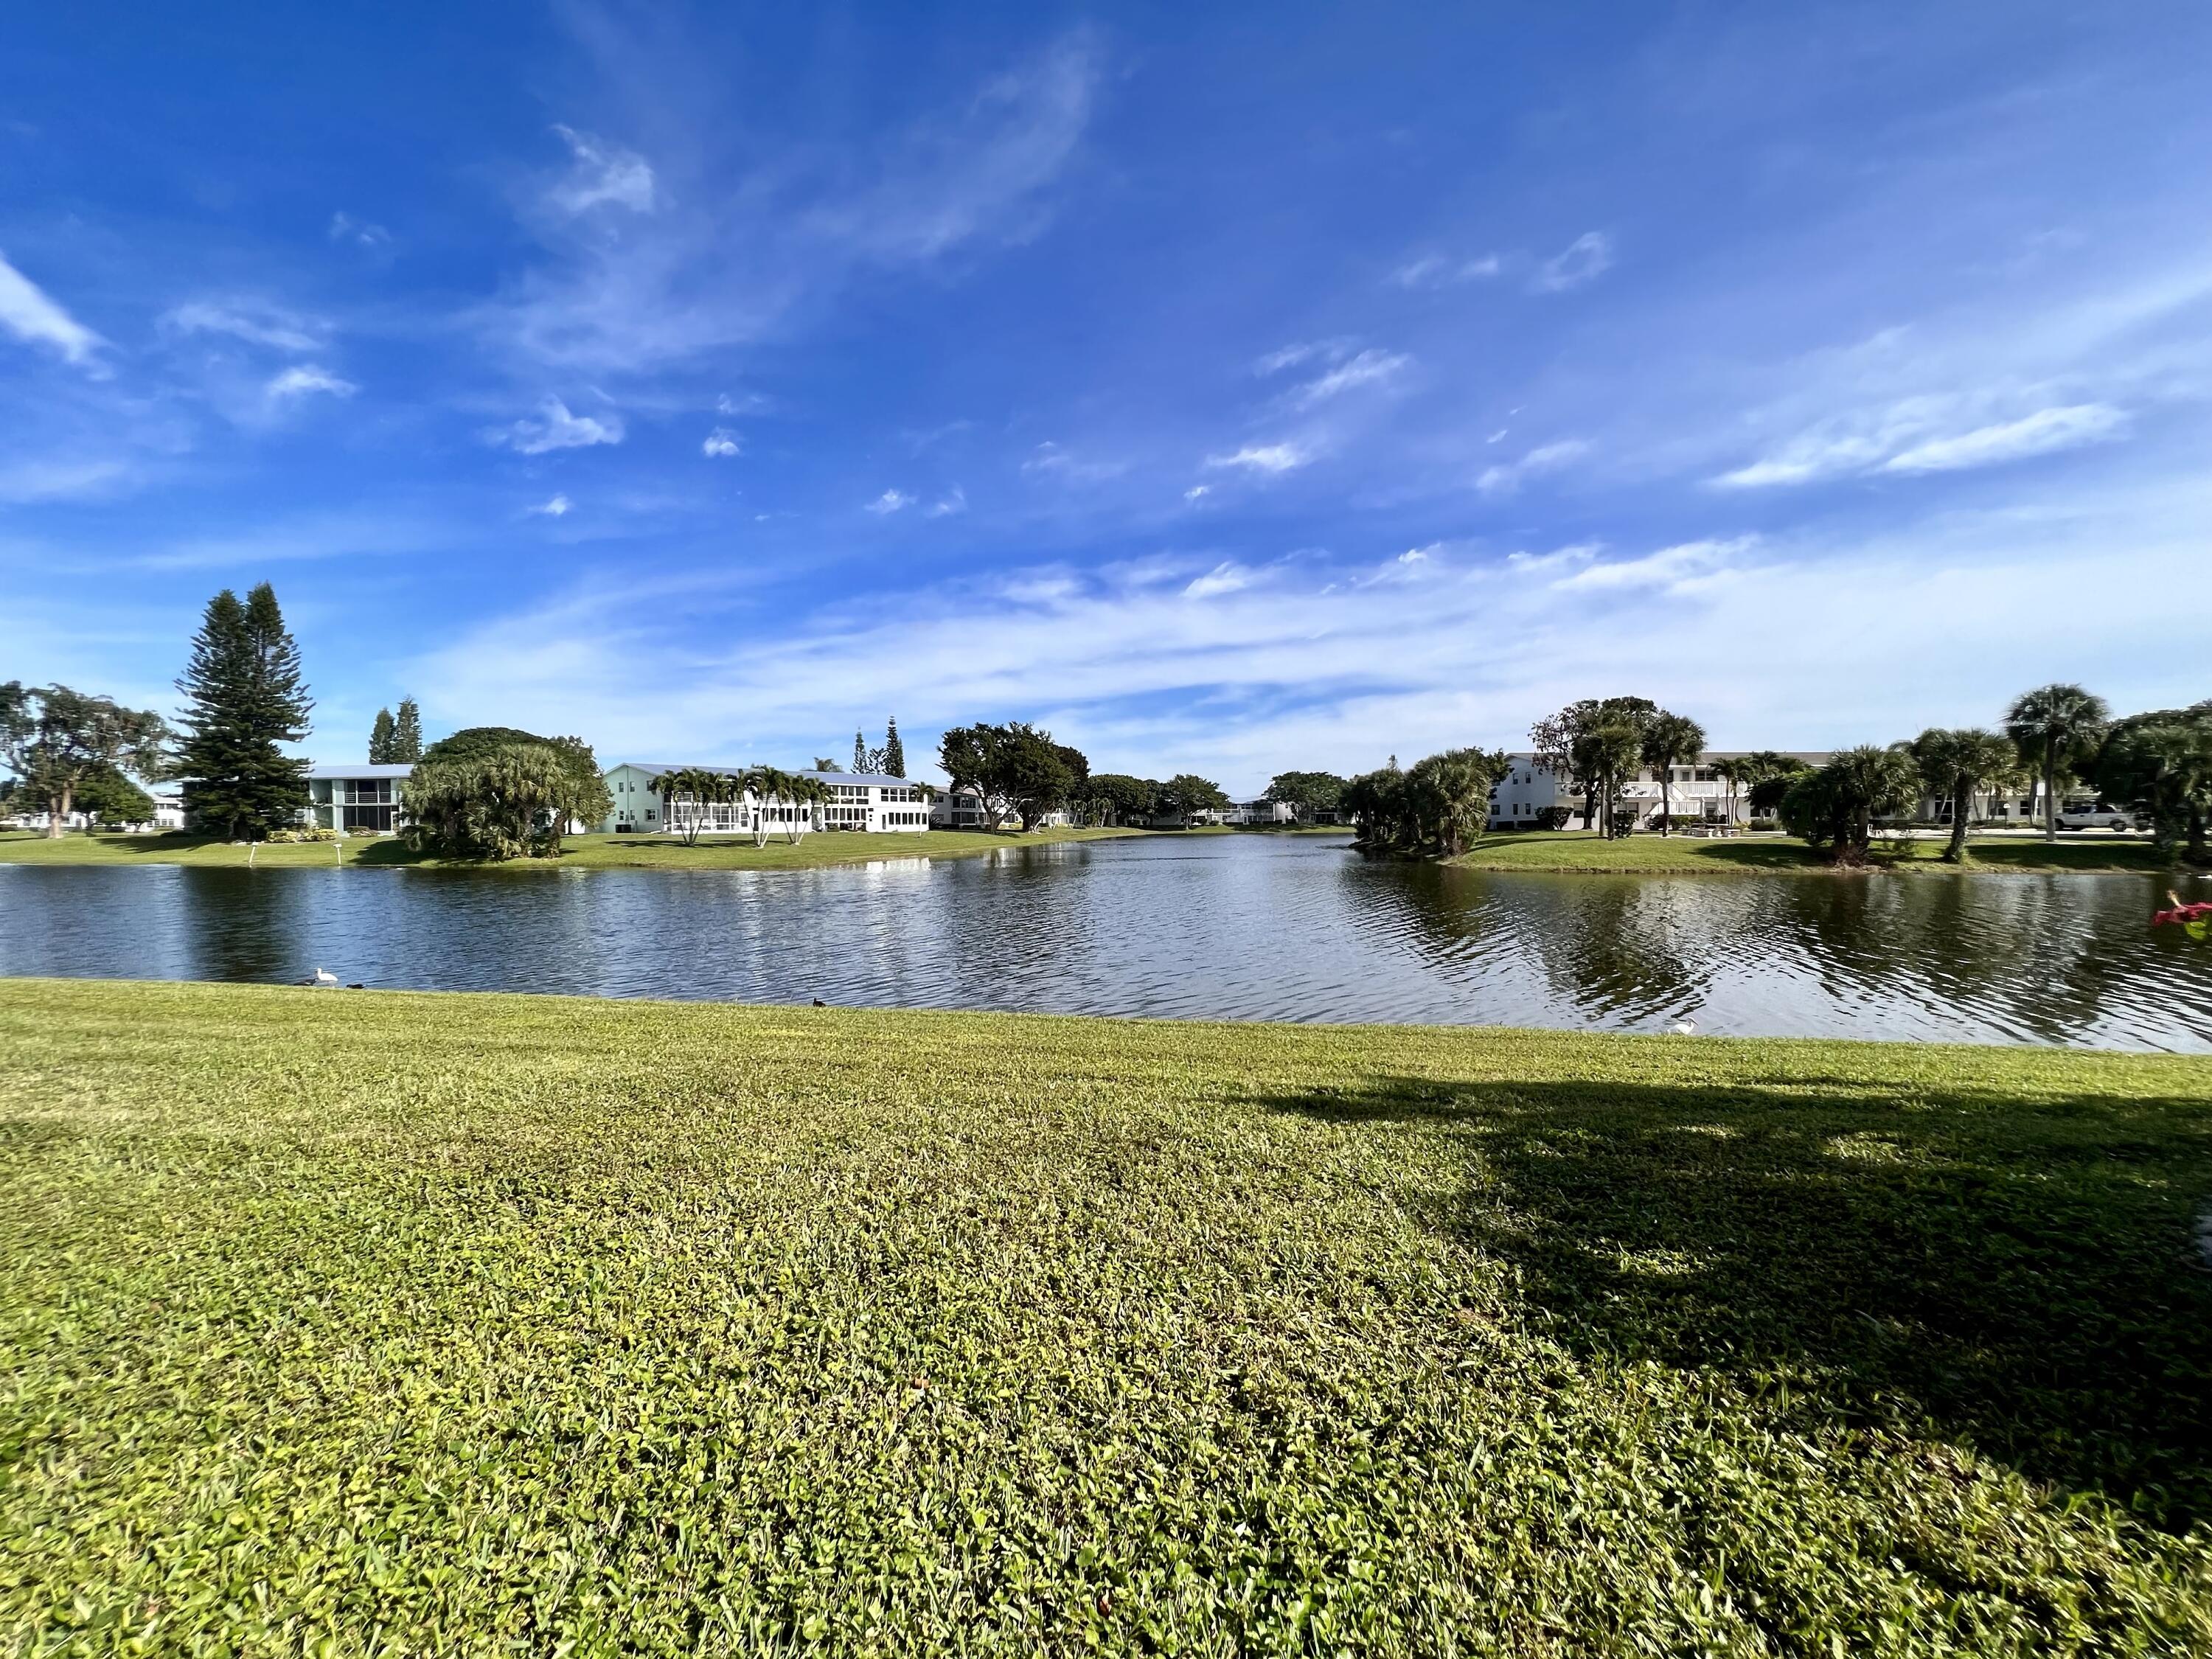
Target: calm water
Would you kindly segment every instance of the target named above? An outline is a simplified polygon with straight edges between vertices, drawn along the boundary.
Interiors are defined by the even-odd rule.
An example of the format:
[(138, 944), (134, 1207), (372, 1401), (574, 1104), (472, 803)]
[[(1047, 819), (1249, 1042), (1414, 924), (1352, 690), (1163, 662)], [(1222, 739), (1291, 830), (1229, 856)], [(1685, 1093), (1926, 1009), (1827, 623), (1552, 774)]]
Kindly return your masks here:
[(1364, 860), (1331, 837), (1218, 836), (1111, 841), (815, 872), (269, 870), (0, 867), (0, 973), (295, 981), (319, 966), (375, 987), (520, 990), (616, 995), (1291, 1020), (1499, 1024), (1653, 1030), (1689, 1014), (1704, 1032), (2033, 1042), (2212, 1051), (2212, 951), (2146, 924), (2166, 883), (2136, 877), (1825, 879), (1506, 876)]

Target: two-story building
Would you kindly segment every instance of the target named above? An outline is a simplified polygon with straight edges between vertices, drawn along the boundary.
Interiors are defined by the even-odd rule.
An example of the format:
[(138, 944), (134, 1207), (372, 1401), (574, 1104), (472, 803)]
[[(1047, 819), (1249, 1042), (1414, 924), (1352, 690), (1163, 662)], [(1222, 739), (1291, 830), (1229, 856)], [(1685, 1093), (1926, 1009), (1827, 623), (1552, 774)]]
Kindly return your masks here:
[(406, 823), (399, 804), (400, 787), (412, 774), (413, 765), (364, 763), (312, 766), (307, 774), (310, 800), (303, 818), (311, 826), (352, 834), (391, 833)]
[(698, 764), (622, 762), (604, 773), (612, 805), (609, 817), (594, 828), (602, 833), (681, 832), (695, 825), (698, 834), (726, 835), (782, 831), (799, 824), (811, 830), (877, 833), (914, 833), (932, 827), (927, 786), (915, 781), (880, 775), (822, 771), (802, 775), (825, 788), (829, 799), (820, 804), (795, 801), (773, 794), (758, 798), (749, 789), (735, 800), (695, 802), (679, 795), (672, 806), (653, 791), (654, 781), (669, 774), (693, 769), (736, 778), (748, 769)]
[[(1619, 799), (1634, 815), (1638, 829), (1646, 828), (1670, 805), (1675, 822), (1744, 823), (1752, 817), (1747, 792), (1730, 784), (1715, 763), (1746, 758), (1751, 751), (1706, 750), (1692, 762), (1672, 767), (1663, 787), (1657, 769), (1644, 766), (1623, 782)], [(1508, 772), (1491, 790), (1490, 828), (1542, 828), (1563, 811), (1579, 825), (1585, 805), (1584, 793), (1539, 762), (1532, 751), (1511, 753)], [(1828, 751), (1778, 751), (1814, 768), (1830, 759)]]

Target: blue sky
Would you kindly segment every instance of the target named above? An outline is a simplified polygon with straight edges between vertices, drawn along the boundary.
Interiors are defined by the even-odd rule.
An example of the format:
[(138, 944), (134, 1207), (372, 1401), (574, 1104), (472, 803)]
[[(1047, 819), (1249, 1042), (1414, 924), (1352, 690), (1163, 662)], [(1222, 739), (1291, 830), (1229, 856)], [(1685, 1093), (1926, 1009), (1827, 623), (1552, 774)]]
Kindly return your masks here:
[(2212, 695), (2212, 11), (2193, 5), (1172, 7), (364, 7), (12, 10), (0, 39), (0, 672), (165, 706), (199, 607), (216, 587), (273, 580), (300, 636), (318, 701), (316, 757), (358, 758), (375, 708), (413, 692), (432, 731), (492, 721), (585, 735), (604, 756), (805, 762), (896, 715), (916, 757), (962, 720), (1034, 717), (1109, 769), (1203, 772), (1240, 793), (1294, 765), (1351, 771), (1452, 744), (1518, 744), (1533, 717), (1576, 696), (1638, 691), (1702, 718), (1720, 746), (1823, 746), (1992, 718), (2020, 688), (2078, 678), (2126, 708)]

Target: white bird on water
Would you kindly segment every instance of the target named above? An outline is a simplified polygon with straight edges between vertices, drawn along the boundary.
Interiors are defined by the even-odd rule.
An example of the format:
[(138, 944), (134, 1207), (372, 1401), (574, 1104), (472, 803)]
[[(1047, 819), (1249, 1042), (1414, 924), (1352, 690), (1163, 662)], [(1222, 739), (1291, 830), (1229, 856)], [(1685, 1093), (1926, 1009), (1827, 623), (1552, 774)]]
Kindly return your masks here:
[(1668, 1028), (1670, 1034), (1686, 1036), (1694, 1035), (1698, 1028), (1695, 1020), (1686, 1016)]
[(342, 983), (337, 976), (318, 966), (308, 983), (316, 986), (328, 986), (334, 987)]

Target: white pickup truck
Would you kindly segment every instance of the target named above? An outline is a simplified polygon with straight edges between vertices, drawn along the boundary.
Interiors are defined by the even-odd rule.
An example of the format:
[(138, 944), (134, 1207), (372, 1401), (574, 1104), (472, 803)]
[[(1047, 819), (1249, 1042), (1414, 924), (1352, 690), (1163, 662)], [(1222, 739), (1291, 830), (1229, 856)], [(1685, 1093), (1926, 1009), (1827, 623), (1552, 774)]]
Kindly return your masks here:
[(2107, 829), (2116, 830), (2131, 830), (2141, 827), (2136, 814), (2132, 811), (2117, 808), (2095, 800), (2073, 800), (2063, 803), (2056, 822), (2060, 830)]

